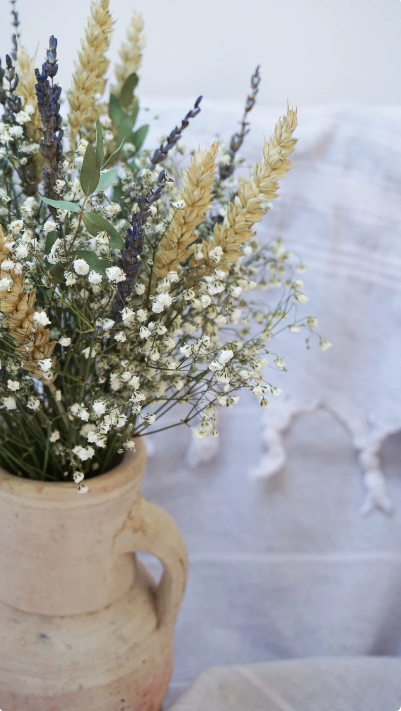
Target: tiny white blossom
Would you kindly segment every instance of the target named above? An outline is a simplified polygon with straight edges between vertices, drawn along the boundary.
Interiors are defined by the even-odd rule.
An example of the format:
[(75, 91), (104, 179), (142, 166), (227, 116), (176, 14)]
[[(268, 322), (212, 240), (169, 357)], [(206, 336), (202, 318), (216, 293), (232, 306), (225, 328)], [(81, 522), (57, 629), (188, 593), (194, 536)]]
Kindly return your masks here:
[(126, 335), (123, 331), (119, 331), (114, 337), (115, 340), (119, 342), (124, 342), (127, 340)]
[(92, 348), (88, 347), (82, 350), (82, 355), (87, 359), (90, 357), (94, 357), (96, 354), (96, 348)]
[(207, 429), (203, 429), (202, 427), (199, 428), (191, 428), (192, 434), (195, 439), (204, 439), (208, 437), (210, 433), (211, 432)]
[(282, 392), (283, 391), (279, 388), (271, 385), (270, 387), (271, 393), (274, 397), (279, 397)]
[(113, 283), (118, 283), (125, 280), (126, 276), (124, 272), (120, 267), (114, 266), (112, 267), (108, 267), (106, 270), (106, 275), (109, 281)]
[(275, 364), (278, 369), (284, 370), (286, 367), (285, 362), (283, 358), (277, 357), (274, 361)]
[(289, 325), (289, 330), (293, 333), (299, 333), (300, 331), (300, 326), (297, 324), (295, 323), (290, 326)]
[(178, 210), (183, 210), (186, 205), (185, 200), (180, 199), (171, 203), (172, 207)]
[(5, 277), (1, 279), (0, 280), (0, 291), (6, 291), (10, 290), (13, 284), (13, 280), (9, 277)]
[(64, 347), (67, 347), (71, 345), (71, 338), (69, 337), (61, 337), (59, 340), (59, 344)]
[(24, 110), (20, 110), (17, 115), (16, 113), (16, 118), (19, 124), (23, 124), (27, 123), (31, 120), (31, 116)]
[(180, 347), (180, 351), (183, 356), (188, 357), (192, 354), (192, 345), (188, 344), (183, 345), (185, 346)]
[(77, 280), (75, 275), (71, 272), (64, 272), (64, 275), (66, 283), (67, 286), (71, 286), (75, 284)]
[(139, 333), (139, 337), (142, 339), (148, 339), (151, 335), (151, 331), (146, 327), (141, 325)]
[(57, 223), (53, 220), (48, 220), (43, 226), (43, 230), (45, 234), (47, 234), (57, 229)]
[[(82, 494), (84, 494), (88, 492), (89, 488), (87, 485), (82, 484), (78, 484), (77, 487), (77, 493)], [(90, 449), (92, 448), (87, 448)]]
[(95, 400), (92, 405), (92, 407), (97, 417), (99, 417), (106, 413), (106, 406), (104, 402), (97, 400)]
[(137, 389), (138, 389), (140, 385), (140, 381), (138, 376), (133, 376), (129, 382), (129, 386), (136, 390)]
[(308, 301), (308, 297), (303, 293), (301, 292), (299, 293), (295, 293), (294, 295), (298, 302), (302, 304), (304, 304)]
[(133, 320), (135, 316), (135, 312), (131, 309), (127, 307), (124, 307), (121, 312), (121, 316), (124, 323), (128, 323)]
[(83, 259), (76, 259), (78, 260), (74, 260), (73, 265), (74, 271), (79, 275), (87, 275), (90, 269), (89, 264)]
[(60, 433), (58, 430), (54, 430), (49, 439), (49, 441), (53, 443), (59, 440), (60, 438)]
[(224, 366), (222, 364), (215, 360), (216, 361), (212, 361), (209, 365), (209, 370), (211, 370), (213, 372), (223, 369)]
[(84, 479), (84, 475), (83, 472), (77, 471), (76, 470), (73, 474), (73, 479), (75, 483), (79, 484)]
[(106, 438), (98, 433), (96, 432), (90, 432), (87, 434), (87, 438), (88, 442), (94, 444), (100, 448), (104, 448), (106, 445)]
[(318, 324), (318, 321), (316, 317), (308, 317), (306, 321), (308, 327), (312, 328), (316, 328)]
[(179, 281), (179, 274), (174, 270), (172, 270), (168, 272), (166, 278), (170, 283), (175, 283)]
[(12, 222), (11, 223), (10, 228), (14, 234), (19, 234), (21, 231), (24, 225), (23, 220), (16, 220)]
[(172, 302), (172, 297), (166, 293), (162, 293), (157, 295), (152, 304), (152, 311), (155, 313), (159, 313), (163, 311), (170, 306)]
[(129, 441), (129, 440), (124, 443), (124, 448), (132, 452), (135, 452), (136, 450), (136, 446), (134, 441)]
[(38, 410), (40, 406), (40, 399), (31, 396), (28, 401), (27, 406), (30, 409), (34, 410)]
[(135, 291), (137, 295), (141, 295), (144, 294), (145, 290), (145, 285), (143, 284), (136, 284), (134, 288)]
[(106, 331), (110, 330), (114, 325), (115, 323), (116, 322), (112, 319), (104, 319), (102, 323), (102, 328)]
[(14, 267), (15, 266), (13, 261), (9, 259), (5, 259), (1, 264), (1, 269), (5, 271), (13, 271)]
[(27, 244), (26, 243), (22, 243), (18, 245), (17, 246), (15, 250), (15, 254), (18, 259), (23, 259), (27, 257), (28, 257), (29, 252), (29, 248)]
[(233, 351), (229, 349), (225, 350), (223, 350), (219, 352), (218, 360), (220, 364), (224, 365), (230, 361), (232, 359), (233, 355)]
[(112, 218), (116, 216), (121, 210), (121, 206), (117, 203), (111, 203), (104, 208), (105, 212), (106, 213), (108, 217)]
[(52, 359), (50, 358), (46, 358), (48, 359), (43, 359), (38, 361), (39, 365), (41, 370), (46, 373), (50, 371), (52, 366)]
[(216, 263), (218, 263), (223, 255), (223, 250), (221, 246), (215, 246), (209, 253), (210, 258)]
[(320, 347), (322, 351), (326, 351), (330, 349), (332, 346), (332, 344), (327, 340), (323, 338), (321, 338), (320, 341)]
[(2, 399), (5, 406), (8, 410), (11, 410), (16, 409), (17, 406), (15, 398), (13, 396), (9, 396)]
[(93, 457), (95, 453), (95, 450), (91, 447), (89, 446), (85, 447), (78, 446), (74, 447), (73, 452), (81, 461), (85, 461)]
[(148, 317), (148, 313), (146, 309), (140, 309), (136, 312), (136, 316), (139, 322), (144, 322)]
[(91, 270), (89, 274), (89, 275), (88, 279), (90, 283), (96, 285), (96, 284), (100, 284), (102, 280), (102, 275), (97, 272), (93, 270)]
[(14, 381), (10, 379), (8, 379), (7, 384), (8, 389), (15, 392), (16, 391), (20, 389), (20, 384), (18, 381)]
[(46, 326), (50, 324), (51, 322), (47, 315), (45, 311), (35, 311), (33, 315), (33, 319), (35, 324), (42, 326)]

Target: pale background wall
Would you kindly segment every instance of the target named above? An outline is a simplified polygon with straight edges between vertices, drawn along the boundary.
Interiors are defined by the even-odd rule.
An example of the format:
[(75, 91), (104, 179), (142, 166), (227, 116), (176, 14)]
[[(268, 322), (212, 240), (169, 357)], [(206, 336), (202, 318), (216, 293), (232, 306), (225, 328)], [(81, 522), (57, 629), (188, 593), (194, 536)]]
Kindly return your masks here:
[[(258, 63), (262, 64), (263, 81), (259, 103), (281, 105), (288, 99), (298, 106), (331, 102), (359, 102), (369, 104), (401, 104), (401, 49), (399, 40), (401, 32), (401, 0), (111, 0), (113, 14), (118, 19), (111, 54), (115, 56), (133, 8), (142, 11), (145, 15), (148, 44), (142, 74), (142, 93), (151, 98), (158, 96), (194, 97), (203, 92), (206, 99), (242, 99), (254, 66)], [(58, 37), (60, 45), (60, 79), (66, 87), (83, 31), (90, 0), (18, 0), (23, 29), (23, 40), (32, 54), (40, 41), (38, 57), (42, 58), (48, 37), (52, 32)], [(0, 46), (2, 55), (9, 50), (8, 1), (1, 0)]]

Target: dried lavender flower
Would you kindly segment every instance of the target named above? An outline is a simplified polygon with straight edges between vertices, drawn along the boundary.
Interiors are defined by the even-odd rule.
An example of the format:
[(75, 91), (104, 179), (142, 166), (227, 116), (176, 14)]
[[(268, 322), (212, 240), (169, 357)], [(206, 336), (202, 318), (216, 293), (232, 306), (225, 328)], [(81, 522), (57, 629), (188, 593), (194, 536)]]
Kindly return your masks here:
[(165, 183), (169, 180), (166, 171), (162, 170), (159, 174), (157, 181), (157, 188), (149, 191), (144, 195), (139, 195), (137, 199), (139, 209), (132, 214), (131, 226), (127, 229), (126, 242), (125, 247), (122, 251), (118, 265), (124, 272), (126, 276), (125, 280), (118, 283), (116, 296), (112, 308), (112, 316), (116, 321), (120, 311), (127, 303), (131, 295), (133, 286), (140, 267), (140, 256), (142, 253), (144, 245), (144, 226), (151, 214), (151, 205), (160, 199)]
[(41, 118), (43, 137), (40, 142), (40, 150), (45, 160), (45, 167), (42, 171), (45, 197), (53, 198), (58, 197), (54, 189), (58, 177), (60, 164), (62, 160), (63, 152), (62, 142), (64, 133), (62, 129), (62, 119), (60, 115), (60, 104), (61, 86), (52, 84), (58, 70), (57, 57), (57, 39), (51, 35), (49, 42), (49, 48), (46, 53), (46, 60), (42, 66), (42, 73), (36, 68), (35, 72), (37, 83), (35, 87), (39, 113)]
[(16, 0), (10, 0), (11, 7), (12, 21), (12, 25), (15, 31), (12, 36), (13, 49), (11, 55), (15, 61), (17, 58), (17, 52), (18, 42), (20, 37), (19, 26), (20, 25), (18, 12), (16, 10)]
[(230, 143), (228, 154), (230, 160), (227, 164), (219, 163), (219, 175), (221, 180), (225, 180), (232, 175), (235, 169), (234, 159), (236, 154), (242, 145), (245, 137), (249, 132), (249, 122), (247, 122), (247, 116), (254, 106), (256, 102), (256, 97), (259, 90), (260, 76), (258, 66), (251, 78), (251, 92), (247, 97), (243, 117), (240, 123), (240, 131), (235, 133), (232, 137)]
[(183, 130), (188, 127), (190, 119), (195, 117), (201, 112), (200, 104), (202, 97), (201, 95), (196, 101), (193, 109), (189, 111), (181, 123), (181, 127), (175, 127), (166, 139), (154, 153), (151, 159), (152, 166), (155, 166), (165, 160), (170, 149), (177, 143), (181, 136)]

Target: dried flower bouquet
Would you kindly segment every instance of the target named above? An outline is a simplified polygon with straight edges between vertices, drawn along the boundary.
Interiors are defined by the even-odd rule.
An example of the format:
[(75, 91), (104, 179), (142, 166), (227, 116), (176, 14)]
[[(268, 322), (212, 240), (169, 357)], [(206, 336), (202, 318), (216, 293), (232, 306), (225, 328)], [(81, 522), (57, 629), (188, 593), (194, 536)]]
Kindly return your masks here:
[[(298, 306), (307, 300), (293, 272), (302, 269), (279, 241), (260, 247), (253, 232), (277, 196), (278, 182), (289, 170), (289, 157), (295, 147), (296, 112), (290, 109), (278, 122), (249, 177), (237, 178), (238, 152), (249, 129), (247, 118), (254, 104), (260, 79), (258, 69), (254, 74), (241, 125), (226, 148), (215, 141), (210, 147), (192, 154), (188, 169), (181, 175), (176, 163), (182, 154), (181, 135), (199, 112), (201, 99), (155, 151), (143, 150), (148, 125), (137, 126), (139, 104), (136, 91), (144, 41), (142, 17), (134, 14), (107, 102), (105, 98), (108, 47), (114, 25), (107, 0), (94, 0), (72, 79), (67, 103), (61, 108), (62, 88), (57, 84), (57, 40), (51, 36), (42, 69), (37, 69), (19, 40), (19, 23), (13, 0), (14, 49), (0, 68), (0, 102), (4, 108), (0, 128), (0, 464), (15, 475), (45, 480), (74, 480), (80, 493), (87, 491), (91, 477), (108, 470), (118, 454), (135, 447), (135, 437), (176, 425), (151, 426), (177, 405), (183, 405), (176, 422), (191, 425), (194, 437), (216, 436), (216, 408), (236, 405), (240, 388), (252, 390), (263, 408), (280, 391), (264, 376), (273, 337), (282, 330), (314, 329), (317, 320), (298, 316)], [(268, 309), (253, 295), (259, 289), (275, 289)], [(270, 355), (272, 370), (286, 368), (281, 357)]]

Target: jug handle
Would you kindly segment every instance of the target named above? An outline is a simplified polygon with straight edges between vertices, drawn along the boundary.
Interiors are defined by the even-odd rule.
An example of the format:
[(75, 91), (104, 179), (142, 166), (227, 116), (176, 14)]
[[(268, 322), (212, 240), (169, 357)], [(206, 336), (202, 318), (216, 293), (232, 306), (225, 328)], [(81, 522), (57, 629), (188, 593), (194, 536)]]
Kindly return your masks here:
[(119, 554), (125, 553), (146, 552), (156, 557), (161, 563), (163, 567), (163, 574), (156, 590), (156, 603), (158, 622), (158, 627), (169, 626), (174, 626), (183, 597), (187, 578), (188, 560), (186, 546), (179, 530), (171, 516), (162, 508), (149, 502), (141, 496), (139, 504), (139, 512), (135, 506), (135, 514), (127, 518), (115, 541), (115, 552)]

